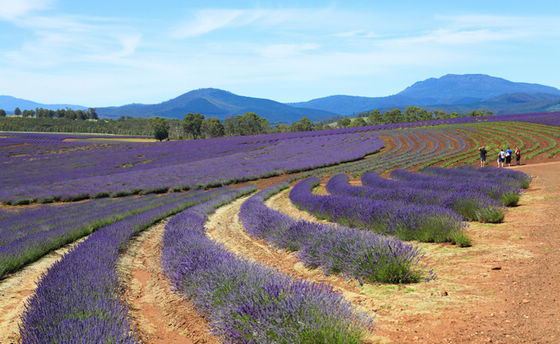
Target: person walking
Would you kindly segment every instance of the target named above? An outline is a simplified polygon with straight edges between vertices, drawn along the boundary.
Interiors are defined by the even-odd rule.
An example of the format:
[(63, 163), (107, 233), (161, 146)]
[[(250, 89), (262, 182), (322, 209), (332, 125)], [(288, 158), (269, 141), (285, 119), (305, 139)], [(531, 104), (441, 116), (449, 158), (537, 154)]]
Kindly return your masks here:
[(509, 166), (507, 167), (511, 167), (511, 161), (513, 153), (509, 146), (505, 152), (505, 163)]
[(519, 147), (516, 147), (515, 152), (516, 165), (520, 165), (521, 152), (520, 151)]
[(503, 167), (503, 166), (505, 159), (505, 150), (503, 149), (499, 151), (497, 162), (498, 167)]
[(484, 167), (486, 163), (486, 160), (487, 152), (484, 145), (479, 148), (480, 154), (480, 167)]

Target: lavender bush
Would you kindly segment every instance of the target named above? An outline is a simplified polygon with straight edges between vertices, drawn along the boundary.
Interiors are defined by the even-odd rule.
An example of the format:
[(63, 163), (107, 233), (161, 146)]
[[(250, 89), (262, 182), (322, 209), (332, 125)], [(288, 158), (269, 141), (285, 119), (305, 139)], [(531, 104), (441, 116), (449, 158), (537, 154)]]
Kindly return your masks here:
[(512, 185), (527, 189), (532, 181), (532, 177), (521, 171), (510, 169), (499, 168), (487, 166), (483, 168), (472, 166), (461, 166), (453, 169), (452, 173), (457, 173), (457, 176), (465, 172), (467, 176), (478, 177), (481, 179), (486, 179), (499, 182), (504, 181), (503, 183)]
[(365, 198), (370, 199), (386, 201), (400, 201), (423, 205), (434, 205), (443, 207), (454, 211), (467, 220), (474, 221), (497, 223), (502, 221), (504, 216), (501, 203), (480, 192), (466, 191), (449, 193), (445, 191), (426, 189), (419, 189), (406, 186), (406, 183), (401, 183), (397, 182), (393, 188), (385, 188), (377, 186), (353, 186), (348, 183), (349, 177), (343, 173), (332, 177), (326, 185), (327, 190), (330, 194)]
[[(474, 180), (469, 182), (465, 182), (460, 179), (456, 180), (446, 178), (442, 178), (415, 173), (400, 169), (391, 171), (390, 178), (407, 182), (407, 186), (421, 189), (444, 190), (448, 192), (462, 192), (469, 191), (480, 192), (500, 201), (506, 206), (513, 206), (518, 203), (520, 195), (520, 191), (519, 187), (508, 185), (498, 182), (491, 182), (478, 180)], [(374, 185), (378, 180), (375, 175), (370, 174), (362, 176), (362, 183), (365, 185)], [(391, 182), (382, 182), (384, 184)]]
[[(179, 193), (166, 195), (159, 197), (152, 195), (140, 197), (127, 197), (119, 199), (104, 199), (94, 200), (82, 203), (57, 206), (46, 205), (35, 208), (9, 212), (4, 216), (0, 218), (0, 279), (6, 274), (17, 270), (26, 264), (34, 261), (52, 250), (59, 248), (80, 238), (91, 233), (95, 230), (131, 215), (181, 200), (200, 195), (202, 191), (190, 192), (187, 196)], [(223, 192), (219, 189), (207, 195)]]
[(316, 195), (310, 191), (319, 184), (318, 178), (308, 178), (295, 186), (290, 193), (290, 199), (297, 206), (308, 211), (318, 217), (353, 227), (363, 228), (384, 234), (393, 235), (405, 240), (417, 240), (425, 242), (452, 242), (465, 246), (471, 244), (463, 233), (463, 226), (460, 216), (451, 210), (436, 206), (424, 206), (398, 201), (386, 201), (372, 200), (356, 197), (330, 195), (326, 196)]
[(240, 258), (209, 239), (205, 234), (204, 223), (207, 217), (207, 213), (213, 211), (215, 205), (212, 200), (205, 204), (189, 209), (174, 217), (167, 225), (164, 236), (162, 252), (162, 264), (177, 290), (193, 300), (196, 306), (206, 314), (215, 334), (230, 343), (359, 343), (365, 331), (371, 328), (372, 320), (364, 315), (358, 313), (351, 304), (344, 300), (341, 294), (334, 292), (330, 286), (294, 279), (286, 275)]
[(204, 193), (192, 197), (188, 195), (171, 203), (131, 216), (99, 229), (51, 267), (38, 283), (36, 291), (27, 304), (20, 329), (22, 344), (57, 343), (138, 343), (128, 319), (126, 305), (121, 301), (120, 288), (115, 268), (119, 253), (133, 235), (154, 223), (168, 216), (210, 197)]
[[(403, 283), (414, 282), (421, 280), (421, 273), (418, 265), (421, 255), (420, 250), (393, 237), (389, 237), (353, 228), (302, 221), (298, 221), (278, 211), (268, 208), (263, 201), (280, 190), (288, 187), (288, 184), (282, 183), (264, 189), (244, 202), (239, 213), (239, 217), (248, 233), (256, 237), (261, 238), (279, 247), (293, 251), (298, 251), (297, 257), (306, 265), (312, 267), (320, 267), (326, 274), (335, 274), (342, 273), (349, 277), (356, 278), (361, 281), (370, 282)], [(430, 271), (425, 279), (430, 279), (435, 276)]]

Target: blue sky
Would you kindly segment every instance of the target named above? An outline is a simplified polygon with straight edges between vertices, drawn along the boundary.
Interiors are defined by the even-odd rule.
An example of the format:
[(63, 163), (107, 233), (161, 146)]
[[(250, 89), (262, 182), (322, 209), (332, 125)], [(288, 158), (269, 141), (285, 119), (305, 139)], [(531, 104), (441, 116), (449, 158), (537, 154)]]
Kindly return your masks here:
[(45, 103), (69, 103), (90, 106), (120, 105), (133, 102), (158, 103), (196, 88), (213, 87), (225, 89), (240, 95), (267, 98), (285, 102), (305, 100), (335, 94), (384, 96), (396, 93), (417, 81), (446, 74), (484, 73), (516, 81), (540, 83), (560, 88), (560, 7), (556, 1), (432, 1), (243, 1), (134, 1), (0, 0), (0, 93)]

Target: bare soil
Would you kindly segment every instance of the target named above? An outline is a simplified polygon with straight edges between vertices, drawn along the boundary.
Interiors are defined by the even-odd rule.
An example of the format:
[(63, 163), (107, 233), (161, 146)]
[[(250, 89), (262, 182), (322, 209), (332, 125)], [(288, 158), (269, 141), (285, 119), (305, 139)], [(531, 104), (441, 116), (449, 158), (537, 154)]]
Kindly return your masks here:
[(173, 291), (169, 279), (164, 276), (161, 266), (161, 241), (167, 221), (163, 221), (142, 232), (129, 243), (126, 250), (119, 259), (117, 268), (124, 291), (123, 299), (128, 303), (130, 316), (140, 339), (145, 343), (198, 343), (219, 343), (218, 339), (211, 334), (206, 320), (197, 312), (191, 302)]
[(33, 263), (28, 265), (15, 273), (9, 275), (0, 281), (0, 343), (11, 344), (19, 343), (20, 339), (19, 330), (21, 319), (25, 311), (25, 306), (30, 297), (34, 294), (37, 284), (52, 264), (59, 260), (68, 252), (79, 243), (86, 239), (84, 238), (50, 253)]

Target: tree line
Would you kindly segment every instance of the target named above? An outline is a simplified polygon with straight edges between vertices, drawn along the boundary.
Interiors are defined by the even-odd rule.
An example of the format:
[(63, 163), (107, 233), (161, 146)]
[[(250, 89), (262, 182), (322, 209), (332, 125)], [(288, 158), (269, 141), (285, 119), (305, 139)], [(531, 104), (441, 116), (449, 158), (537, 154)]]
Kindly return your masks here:
[(358, 113), (354, 119), (347, 117), (339, 119), (336, 123), (336, 127), (340, 128), (373, 125), (413, 122), (442, 119), (446, 119), (464, 117), (471, 117), (490, 116), (494, 115), (492, 111), (483, 109), (473, 110), (468, 113), (456, 113), (458, 112), (448, 113), (440, 110), (430, 111), (417, 106), (408, 106), (403, 113), (399, 108), (382, 113), (378, 110), (374, 110), (370, 112)]
[[(30, 110), (26, 109), (22, 111), (19, 107), (16, 107), (12, 113), (16, 116), (28, 117), (45, 118), (64, 118), (74, 120), (78, 120), (99, 119), (98, 115), (93, 107), (86, 110), (74, 110), (70, 108), (53, 110), (49, 109), (41, 108), (37, 108), (34, 110)], [(6, 117), (7, 115), (5, 109), (0, 109), (0, 117)]]
[[(209, 138), (225, 136), (237, 136), (261, 134), (266, 133), (307, 131), (396, 123), (422, 121), (447, 118), (489, 116), (494, 114), (490, 111), (481, 109), (462, 114), (439, 111), (428, 111), (422, 108), (410, 105), (403, 113), (399, 108), (382, 113), (378, 110), (356, 114), (355, 118), (343, 117), (332, 124), (325, 121), (314, 122), (305, 117), (290, 124), (276, 124), (272, 127), (267, 119), (251, 112), (241, 115), (233, 115), (226, 118), (222, 121), (214, 117), (206, 117), (199, 113), (188, 113), (182, 120), (157, 117), (148, 119), (126, 116), (122, 116), (117, 119), (99, 119), (95, 109), (91, 108), (86, 111), (67, 109), (51, 110), (39, 108), (35, 110), (15, 111), (20, 113), (23, 117), (6, 117), (5, 111), (0, 109), (0, 130), (5, 131), (69, 132), (94, 133), (152, 136), (159, 140), (172, 139), (192, 139)], [(27, 116), (22, 114), (27, 111)]]

